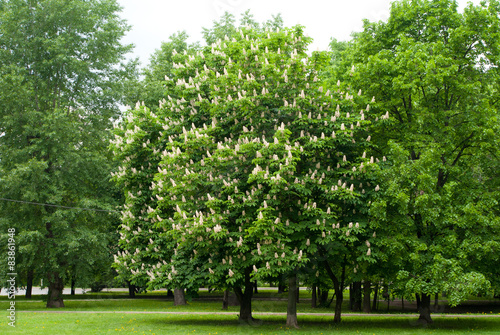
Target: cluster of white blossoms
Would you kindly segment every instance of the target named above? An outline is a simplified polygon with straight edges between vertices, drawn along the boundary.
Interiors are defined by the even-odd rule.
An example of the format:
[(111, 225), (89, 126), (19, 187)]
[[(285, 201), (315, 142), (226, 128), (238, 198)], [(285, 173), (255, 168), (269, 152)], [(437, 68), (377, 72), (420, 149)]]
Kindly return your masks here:
[[(332, 89), (324, 93), (315, 72), (309, 68), (309, 60), (298, 61), (303, 55), (296, 45), (298, 39), (294, 38), (276, 48), (262, 39), (253, 40), (240, 29), (241, 39), (237, 37), (218, 42), (211, 46), (211, 55), (199, 51), (194, 55), (174, 55), (174, 79), (169, 85), (176, 84), (169, 96), (159, 102), (162, 118), (151, 115), (151, 122), (160, 125), (158, 141), (146, 139), (140, 143), (138, 134), (143, 132), (139, 124), (128, 129), (125, 137), (116, 137), (113, 143), (118, 148), (135, 145), (144, 150), (151, 150), (159, 162), (153, 168), (158, 170), (155, 177), (151, 173), (149, 188), (152, 200), (143, 209), (140, 219), (137, 208), (122, 216), (130, 221), (139, 220), (143, 224), (155, 223), (160, 231), (172, 228), (178, 236), (178, 248), (192, 248), (192, 261), (213, 253), (241, 252), (227, 273), (230, 278), (241, 269), (236, 261), (259, 256), (252, 267), (255, 274), (261, 266), (274, 271), (275, 265), (288, 264), (294, 257), (289, 249), (275, 242), (284, 231), (285, 227), (298, 226), (303, 219), (302, 214), (292, 202), (283, 200), (288, 192), (297, 194), (299, 187), (321, 189), (321, 196), (313, 199), (304, 195), (297, 197), (305, 202), (303, 212), (312, 211), (324, 217), (311, 219), (318, 228), (311, 234), (304, 232), (307, 248), (315, 244), (318, 238), (331, 238), (330, 223), (337, 211), (328, 206), (335, 198), (352, 196), (359, 185), (360, 195), (366, 191), (356, 178), (374, 161), (373, 157), (368, 161), (364, 152), (361, 162), (340, 147), (338, 157), (312, 155), (314, 149), (323, 146), (321, 150), (336, 152), (346, 138), (354, 144), (358, 129), (362, 129), (369, 106), (358, 114), (350, 108), (355, 98), (353, 93)], [(117, 174), (123, 179), (141, 174), (141, 167), (127, 164)], [(263, 227), (256, 236), (248, 236), (248, 226), (265, 217), (270, 226)], [(213, 234), (223, 231), (229, 235), (226, 240), (239, 250), (228, 251), (223, 241), (213, 239)], [(280, 61), (283, 65), (275, 68), (275, 78), (261, 70)], [(130, 203), (140, 198), (141, 190), (132, 190), (128, 196)], [(244, 56), (232, 55), (233, 43), (239, 43)], [(125, 239), (143, 236), (124, 227)], [(158, 239), (156, 235), (143, 237), (151, 246)], [(203, 267), (208, 274), (223, 273), (215, 268)], [(239, 115), (239, 110), (247, 110), (247, 104), (253, 105), (248, 115)], [(251, 245), (257, 245), (257, 253), (242, 251)], [(274, 97), (272, 110), (263, 101)], [(214, 227), (203, 226), (203, 218), (214, 223)], [(306, 162), (303, 155), (308, 155), (319, 162)], [(301, 249), (296, 258), (301, 263), (304, 254)], [(244, 184), (251, 174), (255, 184)], [(340, 223), (333, 223), (331, 230), (340, 228)], [(158, 275), (147, 267), (149, 277)], [(299, 164), (312, 168), (299, 171)], [(279, 191), (269, 195), (269, 190), (280, 187)], [(234, 213), (242, 213), (236, 217), (238, 224), (233, 223)], [(280, 59), (269, 56), (274, 51)], [(252, 159), (259, 159), (259, 164), (253, 164)], [(241, 66), (250, 62), (257, 66)], [(332, 218), (324, 219), (325, 212)], [(203, 86), (211, 88), (208, 94)], [(292, 220), (286, 214), (290, 209)], [(133, 117), (130, 122), (139, 122)], [(338, 179), (339, 185), (331, 182)], [(171, 281), (172, 271), (167, 278)], [(388, 113), (381, 118), (389, 118)]]

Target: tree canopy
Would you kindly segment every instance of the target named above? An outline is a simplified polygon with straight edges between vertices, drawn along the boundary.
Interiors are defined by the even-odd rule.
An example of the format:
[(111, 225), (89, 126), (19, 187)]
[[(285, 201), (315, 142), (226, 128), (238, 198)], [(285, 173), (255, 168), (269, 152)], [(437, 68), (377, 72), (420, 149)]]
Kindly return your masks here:
[[(1, 1), (0, 12), (0, 151), (1, 180), (0, 192), (4, 198), (19, 202), (1, 200), (0, 205), (2, 227), (17, 228), (20, 272), (33, 271), (48, 284), (50, 293), (47, 305), (51, 307), (63, 306), (61, 295), (67, 271), (78, 263), (79, 276), (84, 282), (86, 269), (90, 270), (99, 259), (109, 257), (108, 243), (111, 238), (109, 234), (116, 216), (92, 210), (96, 209), (113, 211), (116, 201), (113, 187), (109, 182), (109, 173), (112, 164), (107, 151), (109, 131), (118, 111), (117, 103), (121, 98), (123, 81), (127, 76), (125, 65), (119, 66), (132, 46), (122, 45), (120, 40), (129, 27), (118, 17), (119, 5), (114, 1), (72, 1), (46, 0), (32, 1), (13, 0)], [(73, 210), (52, 205), (78, 208)], [(27, 202), (50, 205), (34, 205)]]
[[(164, 83), (167, 96), (155, 111), (139, 104), (129, 112), (125, 123), (118, 129), (113, 145), (115, 154), (122, 164), (115, 176), (118, 183), (124, 187), (126, 202), (122, 217), (122, 251), (117, 259), (121, 271), (130, 271), (136, 283), (148, 282), (150, 288), (165, 287), (195, 289), (207, 284), (216, 288), (233, 288), (240, 301), (240, 319), (251, 322), (252, 280), (285, 275), (293, 280), (310, 259), (316, 259), (316, 277), (326, 261), (339, 254), (353, 262), (372, 261), (369, 240), (375, 238), (367, 219), (367, 199), (380, 188), (371, 180), (370, 170), (376, 169), (375, 158), (366, 154), (371, 150), (369, 128), (372, 120), (367, 99), (357, 91), (327, 86), (317, 75), (327, 65), (328, 55), (318, 52), (309, 57), (305, 52), (310, 41), (303, 33), (303, 26), (275, 30), (240, 27), (232, 37), (227, 36), (202, 50), (173, 52), (172, 77), (167, 76)], [(336, 278), (331, 268), (329, 274)]]
[(385, 236), (384, 249), (398, 261), (397, 286), (407, 295), (417, 293), (422, 300), (420, 320), (430, 323), (429, 296), (441, 292), (448, 292), (451, 305), (457, 304), (472, 293), (487, 291), (495, 277), (486, 268), (498, 256), (499, 240), (498, 198), (486, 181), (485, 171), (498, 160), (499, 122), (499, 47), (500, 9), (498, 1), (488, 1), (478, 6), (468, 5), (462, 14), (457, 11), (457, 2), (448, 0), (434, 1), (418, 0), (393, 2), (388, 22), (364, 22), (364, 30), (354, 35), (354, 39), (347, 44), (339, 43), (331, 44), (335, 51), (332, 73), (345, 78), (353, 65), (354, 70), (351, 82), (371, 94), (377, 94), (378, 103), (374, 106), (379, 115), (389, 112), (392, 120), (374, 130), (374, 141), (388, 154), (389, 164), (380, 174), (384, 181), (383, 196), (373, 204), (371, 214)]

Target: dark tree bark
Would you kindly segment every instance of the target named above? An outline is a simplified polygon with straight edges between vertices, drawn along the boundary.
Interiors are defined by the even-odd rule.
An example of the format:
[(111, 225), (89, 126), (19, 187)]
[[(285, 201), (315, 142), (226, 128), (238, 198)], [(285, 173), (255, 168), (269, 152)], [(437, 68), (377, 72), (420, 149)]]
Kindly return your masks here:
[(336, 323), (340, 323), (341, 321), (341, 315), (343, 299), (343, 289), (341, 288), (335, 288), (336, 301), (335, 305), (335, 309), (334, 322)]
[(363, 312), (366, 313), (370, 313), (371, 311), (370, 305), (371, 301), (371, 282), (369, 281), (364, 281), (363, 286)]
[(355, 311), (361, 311), (362, 303), (362, 285), (360, 281), (356, 281), (358, 282), (354, 282), (352, 286), (353, 290), (353, 299), (352, 310)]
[(352, 312), (354, 309), (354, 289), (352, 284), (350, 284), (349, 287), (349, 308)]
[(240, 310), (239, 321), (245, 323), (250, 324), (254, 324), (257, 320), (252, 317), (252, 305), (253, 287), (252, 283), (250, 279), (250, 275), (252, 270), (253, 269), (249, 267), (245, 269), (245, 281), (244, 290), (240, 287), (233, 288), (238, 300), (240, 306)]
[(128, 280), (127, 282), (129, 294), (130, 299), (131, 298), (135, 298), (136, 289), (135, 285), (131, 284)]
[(76, 294), (75, 289), (76, 282), (74, 277), (72, 277), (71, 282), (71, 294), (72, 296)]
[(64, 287), (64, 283), (59, 273), (53, 273), (49, 274), (49, 287), (47, 303), (46, 308), (59, 308), (64, 307), (63, 297), (62, 296)]
[(34, 273), (32, 269), (29, 269), (27, 275), (27, 283), (25, 296), (27, 300), (32, 298), (32, 291), (33, 283)]
[(280, 278), (278, 282), (278, 294), (284, 293), (286, 290), (286, 285), (283, 279), (284, 278)]
[(418, 318), (419, 323), (425, 324), (429, 324), (433, 323), (431, 316), (430, 303), (431, 305), (431, 296), (426, 294), (421, 294), (421, 298), (419, 310), (419, 320)]
[(237, 296), (228, 289), (227, 288), (224, 292), (223, 301), (223, 309), (226, 310), (228, 309), (228, 306), (239, 306), (239, 304)]
[(296, 295), (295, 293), (296, 299), (296, 303), (299, 303), (299, 293), (300, 289), (297, 283), (296, 288)]
[(254, 294), (258, 294), (258, 284), (256, 280), (253, 284), (254, 286)]
[(343, 297), (343, 291), (345, 283), (346, 258), (344, 258), (342, 265), (342, 269), (341, 280), (339, 281), (337, 277), (332, 270), (327, 260), (324, 261), (325, 268), (334, 285), (335, 294), (336, 298), (335, 310), (334, 321), (336, 323), (341, 323), (341, 316)]
[(372, 305), (372, 310), (375, 311), (377, 310), (378, 296), (379, 286), (378, 281), (375, 286), (374, 297)]
[(421, 303), (420, 296), (419, 294), (415, 294), (417, 307), (417, 311), (421, 310), (420, 309)]
[(312, 287), (312, 293), (311, 306), (312, 308), (316, 308), (317, 306), (317, 288), (314, 284)]
[(174, 306), (182, 305), (186, 305), (186, 303), (184, 289), (180, 288), (175, 288), (174, 291)]
[(286, 326), (289, 327), (298, 328), (297, 313), (297, 294), (298, 290), (296, 273), (289, 277), (288, 297), (287, 314)]
[(321, 307), (327, 307), (328, 303), (328, 298), (329, 290), (327, 289), (323, 290), (318, 290), (319, 292), (319, 303)]
[(174, 294), (172, 290), (170, 289), (168, 289), (167, 292), (167, 298), (174, 298)]
[(222, 309), (225, 310), (229, 309), (228, 308), (229, 302), (229, 291), (227, 288), (224, 292), (223, 299)]
[(439, 295), (437, 292), (435, 295), (434, 308), (435, 313), (438, 310), (439, 306)]
[(389, 286), (384, 284), (383, 291), (382, 295), (384, 299), (387, 299), (387, 311), (389, 311), (390, 305), (390, 299)]

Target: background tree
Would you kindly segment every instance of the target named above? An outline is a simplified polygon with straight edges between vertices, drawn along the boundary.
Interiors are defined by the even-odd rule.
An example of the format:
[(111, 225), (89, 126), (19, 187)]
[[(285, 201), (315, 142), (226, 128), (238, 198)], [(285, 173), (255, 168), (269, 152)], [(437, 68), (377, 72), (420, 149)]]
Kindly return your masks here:
[[(117, 100), (122, 94), (122, 83), (127, 74), (126, 65), (118, 66), (131, 46), (121, 45), (120, 40), (129, 27), (116, 15), (120, 9), (115, 0), (97, 1), (70, 1), (48, 0), (30, 1), (1, 1), (0, 12), (0, 106), (0, 131), (1, 181), (0, 192), (4, 198), (25, 202), (21, 203), (2, 200), (0, 204), (2, 231), (10, 227), (16, 227), (22, 262), (18, 266), (26, 271), (34, 271), (49, 287), (48, 307), (63, 307), (62, 290), (73, 261), (78, 258), (80, 269), (90, 268), (100, 255), (108, 255), (109, 229), (116, 217), (107, 212), (113, 210), (116, 203), (112, 187), (108, 182), (111, 165), (107, 150), (109, 131), (113, 119), (118, 116)], [(26, 201), (95, 210), (71, 209), (46, 205), (32, 205)]]
[[(376, 94), (378, 102), (374, 107), (379, 116), (391, 112), (391, 124), (385, 123), (374, 131), (374, 140), (381, 149), (389, 153), (389, 161), (382, 173), (384, 179), (383, 196), (372, 207), (372, 214), (377, 222), (378, 231), (384, 251), (394, 260), (399, 271), (397, 284), (402, 292), (415, 293), (420, 301), (420, 321), (432, 322), (430, 315), (430, 296), (440, 292), (447, 292), (450, 304), (455, 305), (472, 293), (483, 292), (490, 288), (491, 274), (485, 270), (483, 261), (490, 262), (492, 258), (482, 255), (497, 255), (499, 246), (497, 200), (485, 182), (481, 171), (489, 170), (498, 154), (498, 80), (500, 9), (498, 1), (487, 1), (478, 6), (469, 5), (462, 13), (458, 13), (456, 2), (447, 0), (435, 1), (416, 0), (393, 2), (388, 22), (373, 23), (365, 20), (363, 32), (354, 35), (354, 39), (344, 51), (342, 45), (334, 44), (335, 48), (342, 56), (334, 62), (334, 72), (342, 75), (369, 94)], [(352, 64), (355, 71), (350, 73)]]

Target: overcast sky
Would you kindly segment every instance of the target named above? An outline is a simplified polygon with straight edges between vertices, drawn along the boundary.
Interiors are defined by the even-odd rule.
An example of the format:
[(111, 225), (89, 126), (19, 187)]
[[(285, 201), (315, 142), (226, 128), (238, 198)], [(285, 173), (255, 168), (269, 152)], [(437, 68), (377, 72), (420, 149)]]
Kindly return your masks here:
[[(177, 31), (186, 30), (190, 37), (190, 42), (203, 41), (201, 33), (203, 27), (211, 28), (214, 20), (218, 20), (225, 11), (234, 14), (239, 23), (240, 14), (249, 9), (259, 23), (264, 21), (281, 12), (286, 27), (300, 24), (306, 27), (306, 33), (314, 39), (311, 50), (326, 50), (332, 36), (338, 40), (349, 40), (351, 32), (362, 30), (362, 20), (366, 18), (371, 21), (388, 20), (391, 0), (310, 0), (306, 1), (286, 0), (117, 0), (123, 8), (121, 16), (133, 27), (124, 40), (125, 43), (132, 43), (136, 46), (132, 57), (139, 57), (143, 66), (148, 65), (150, 55), (161, 46), (161, 41), (167, 41), (169, 36)], [(458, 0), (459, 6), (462, 10), (469, 0)], [(472, 3), (478, 4), (480, 0), (473, 0)]]

